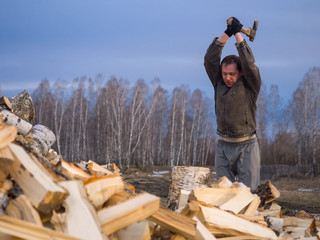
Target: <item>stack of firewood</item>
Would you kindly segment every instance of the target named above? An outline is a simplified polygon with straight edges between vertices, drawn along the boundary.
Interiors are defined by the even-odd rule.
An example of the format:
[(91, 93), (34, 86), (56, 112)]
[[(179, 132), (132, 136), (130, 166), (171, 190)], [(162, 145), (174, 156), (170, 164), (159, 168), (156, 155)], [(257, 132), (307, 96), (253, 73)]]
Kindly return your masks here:
[[(319, 239), (316, 220), (311, 217), (290, 217), (282, 215), (280, 206), (273, 202), (281, 193), (269, 182), (262, 184), (254, 195), (249, 188), (240, 183), (231, 183), (225, 177), (209, 187), (205, 182), (208, 172), (205, 168), (187, 167), (176, 167), (175, 172), (178, 177), (173, 178), (171, 192), (175, 195), (170, 197), (171, 209), (160, 205), (160, 197), (147, 193), (136, 194), (134, 187), (124, 182), (117, 167), (113, 164), (105, 168), (90, 160), (82, 163), (69, 163), (51, 149), (55, 139), (54, 135), (47, 127), (29, 124), (31, 117), (27, 118), (13, 111), (14, 105), (8, 98), (0, 102), (0, 170), (0, 239), (85, 239), (89, 240), (110, 239), (118, 240), (137, 239), (289, 239)], [(190, 186), (195, 178), (197, 181), (194, 187)], [(177, 186), (177, 182), (182, 183), (183, 188)], [(172, 192), (178, 188), (178, 194)], [(192, 174), (187, 172), (192, 168)]]

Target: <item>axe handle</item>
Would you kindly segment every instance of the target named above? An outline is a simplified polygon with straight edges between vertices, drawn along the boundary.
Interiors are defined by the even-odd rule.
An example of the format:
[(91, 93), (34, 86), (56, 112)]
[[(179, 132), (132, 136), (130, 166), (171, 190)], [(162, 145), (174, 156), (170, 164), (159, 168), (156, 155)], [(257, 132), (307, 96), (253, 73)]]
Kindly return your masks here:
[(253, 29), (249, 28), (245, 29), (247, 28), (241, 28), (241, 32), (243, 33), (249, 37), (250, 37), (251, 31)]

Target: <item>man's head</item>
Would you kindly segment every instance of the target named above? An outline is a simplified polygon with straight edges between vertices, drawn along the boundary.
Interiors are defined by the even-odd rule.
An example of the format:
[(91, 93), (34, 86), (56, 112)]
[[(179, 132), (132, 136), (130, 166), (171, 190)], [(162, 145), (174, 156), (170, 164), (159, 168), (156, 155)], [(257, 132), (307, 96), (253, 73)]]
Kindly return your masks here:
[(221, 63), (221, 67), (222, 77), (225, 83), (228, 87), (232, 87), (235, 82), (242, 76), (243, 76), (243, 73), (241, 65), (240, 59), (238, 56), (234, 55), (229, 55), (224, 58)]

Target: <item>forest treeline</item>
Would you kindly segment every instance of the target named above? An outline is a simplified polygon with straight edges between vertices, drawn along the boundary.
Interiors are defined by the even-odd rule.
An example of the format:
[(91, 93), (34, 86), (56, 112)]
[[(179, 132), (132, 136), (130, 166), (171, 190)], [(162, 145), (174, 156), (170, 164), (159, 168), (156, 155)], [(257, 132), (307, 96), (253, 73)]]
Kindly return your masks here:
[[(49, 127), (56, 135), (56, 142), (54, 148), (65, 160), (72, 162), (87, 161), (91, 159), (100, 164), (115, 163), (121, 168), (129, 168), (133, 166), (143, 168), (153, 165), (196, 165), (201, 166), (214, 164), (214, 156), (216, 137), (215, 129), (214, 100), (198, 89), (192, 91), (186, 86), (175, 87), (171, 92), (161, 87), (160, 80), (155, 79), (149, 84), (140, 79), (132, 86), (128, 81), (112, 77), (106, 81), (102, 75), (97, 75), (95, 79), (83, 77), (75, 79), (71, 82), (58, 80), (52, 84), (46, 79), (42, 81), (32, 95), (36, 111), (36, 118), (34, 124), (38, 123)], [(301, 166), (315, 175), (318, 173), (320, 140), (319, 136), (320, 84), (320, 68), (310, 68), (288, 102), (284, 103), (280, 95), (278, 85), (272, 85), (268, 88), (263, 83), (257, 103), (257, 134), (260, 146), (262, 164), (283, 164)]]

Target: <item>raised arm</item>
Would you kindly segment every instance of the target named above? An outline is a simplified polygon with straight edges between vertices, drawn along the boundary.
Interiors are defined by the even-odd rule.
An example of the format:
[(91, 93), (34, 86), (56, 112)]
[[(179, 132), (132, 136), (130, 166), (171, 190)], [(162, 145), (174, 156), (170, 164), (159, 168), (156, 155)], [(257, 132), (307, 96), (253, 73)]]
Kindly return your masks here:
[[(239, 55), (245, 80), (249, 88), (257, 95), (259, 93), (261, 85), (261, 78), (260, 73), (258, 68), (255, 64), (255, 59), (250, 47), (249, 46), (246, 41), (242, 38), (242, 41), (237, 41), (236, 45)], [(242, 35), (239, 33), (235, 34), (238, 35)]]
[(214, 87), (216, 87), (220, 78), (219, 79), (220, 71), (220, 63), (222, 51), (226, 41), (222, 42), (218, 40), (221, 39), (229, 38), (224, 32), (223, 35), (219, 38), (215, 38), (208, 48), (204, 58), (204, 65), (208, 76), (210, 80)]

